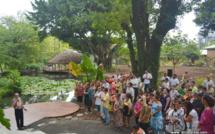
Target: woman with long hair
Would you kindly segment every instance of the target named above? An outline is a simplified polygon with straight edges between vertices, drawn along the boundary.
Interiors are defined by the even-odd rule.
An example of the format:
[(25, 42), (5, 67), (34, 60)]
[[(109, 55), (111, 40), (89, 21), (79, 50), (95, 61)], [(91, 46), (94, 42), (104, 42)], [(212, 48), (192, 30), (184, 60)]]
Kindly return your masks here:
[(131, 94), (126, 94), (126, 99), (124, 101), (123, 113), (124, 119), (124, 123), (125, 127), (127, 127), (128, 128), (130, 124), (130, 119), (132, 116), (132, 98)]
[(154, 102), (152, 104), (151, 116), (150, 125), (153, 129), (159, 131), (163, 130), (163, 119), (161, 109), (162, 111), (162, 105), (160, 101), (159, 100), (160, 96), (154, 96)]
[(195, 111), (194, 107), (191, 102), (187, 101), (186, 100), (183, 104), (183, 108), (185, 112), (184, 119), (185, 123), (186, 121), (187, 128), (187, 132), (192, 132), (196, 131), (197, 133), (198, 129), (197, 131), (198, 121), (198, 114), (196, 110)]
[(207, 132), (207, 134), (214, 134), (213, 128), (214, 126), (214, 121), (215, 123), (214, 118), (213, 110), (214, 104), (214, 100), (211, 96), (207, 95), (204, 95), (202, 99), (202, 102), (205, 107), (204, 111), (202, 112), (200, 120), (198, 126), (199, 129), (200, 127), (200, 132), (205, 132), (203, 133)]

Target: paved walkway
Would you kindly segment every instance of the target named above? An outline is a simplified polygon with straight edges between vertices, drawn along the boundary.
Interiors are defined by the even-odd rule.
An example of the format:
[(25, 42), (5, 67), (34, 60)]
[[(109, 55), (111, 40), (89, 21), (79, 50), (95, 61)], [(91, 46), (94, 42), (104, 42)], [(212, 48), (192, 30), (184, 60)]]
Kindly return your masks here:
[[(25, 108), (29, 111), (24, 111), (24, 125), (27, 126), (33, 123), (46, 117), (61, 117), (69, 115), (79, 110), (79, 106), (77, 104), (69, 102), (45, 102), (41, 103), (37, 103), (25, 105)], [(6, 118), (10, 119), (11, 126), (11, 130), (17, 130), (16, 123), (15, 119), (14, 110), (13, 108), (7, 108), (9, 109), (4, 109), (5, 115)]]

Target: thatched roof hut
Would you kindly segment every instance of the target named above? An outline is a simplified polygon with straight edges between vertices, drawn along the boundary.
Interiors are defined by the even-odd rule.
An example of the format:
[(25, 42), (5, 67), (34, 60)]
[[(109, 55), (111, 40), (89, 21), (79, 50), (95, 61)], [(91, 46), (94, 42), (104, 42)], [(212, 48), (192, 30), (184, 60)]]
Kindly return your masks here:
[(78, 52), (71, 49), (68, 49), (66, 50), (60, 54), (56, 56), (52, 59), (49, 61), (48, 60), (48, 64), (64, 64), (64, 65), (69, 63), (70, 62), (80, 63), (82, 58), (82, 54)]

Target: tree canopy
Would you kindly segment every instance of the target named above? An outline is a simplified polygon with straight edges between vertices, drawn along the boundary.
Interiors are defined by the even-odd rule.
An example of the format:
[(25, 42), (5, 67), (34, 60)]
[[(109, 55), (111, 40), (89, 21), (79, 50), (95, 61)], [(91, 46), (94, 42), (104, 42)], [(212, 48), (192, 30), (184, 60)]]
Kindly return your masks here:
[(213, 32), (215, 29), (215, 1), (213, 0), (208, 0), (202, 1), (200, 0), (200, 1), (197, 6), (195, 10), (196, 16), (196, 20), (195, 18), (194, 22), (201, 27), (200, 34), (204, 36), (204, 37), (207, 36), (211, 29)]
[(63, 0), (35, 0), (35, 3), (31, 3), (35, 12), (28, 12), (28, 19), (32, 21), (40, 30), (39, 34), (42, 39), (48, 35), (54, 36), (70, 44), (70, 46), (79, 51), (88, 55), (93, 54), (97, 59), (98, 63), (103, 63), (107, 67), (111, 67), (112, 59), (115, 52), (120, 46), (122, 42), (119, 37), (113, 29), (117, 29), (115, 25), (110, 25), (113, 23), (106, 23), (106, 25), (101, 25), (102, 20), (106, 17), (105, 15), (111, 8), (112, 4), (109, 2), (103, 2), (102, 4), (97, 0), (91, 0), (87, 1), (81, 0), (80, 1), (74, 0), (67, 1)]

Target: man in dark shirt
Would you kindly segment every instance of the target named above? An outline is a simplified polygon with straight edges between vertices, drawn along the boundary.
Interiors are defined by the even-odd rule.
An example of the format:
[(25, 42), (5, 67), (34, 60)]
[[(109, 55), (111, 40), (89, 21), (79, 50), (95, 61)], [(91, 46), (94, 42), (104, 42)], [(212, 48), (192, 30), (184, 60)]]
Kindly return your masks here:
[(196, 109), (199, 116), (199, 120), (200, 119), (202, 111), (204, 110), (204, 106), (201, 101), (202, 100), (202, 96), (203, 94), (202, 93), (198, 93), (197, 96), (197, 100), (196, 98), (193, 102), (193, 104)]

